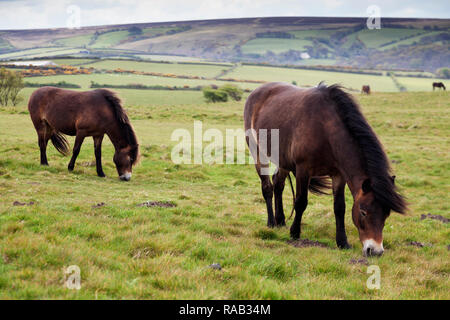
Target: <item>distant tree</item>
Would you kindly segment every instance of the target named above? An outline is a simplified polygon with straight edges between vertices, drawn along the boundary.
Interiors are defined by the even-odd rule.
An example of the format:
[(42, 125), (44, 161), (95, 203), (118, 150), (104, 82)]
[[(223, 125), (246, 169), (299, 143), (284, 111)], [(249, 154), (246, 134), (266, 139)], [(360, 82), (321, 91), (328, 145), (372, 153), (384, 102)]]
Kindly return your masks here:
[(128, 30), (131, 35), (141, 35), (143, 33), (142, 29), (136, 26), (134, 26), (128, 29)]
[(439, 77), (447, 79), (450, 79), (450, 68), (444, 67), (445, 68), (441, 68), (437, 70), (436, 71), (436, 75)]
[(290, 82), (293, 84), (291, 85), (297, 86), (297, 82), (295, 81)]
[(18, 104), (22, 99), (19, 95), (19, 92), (24, 88), (23, 78), (21, 74), (16, 72), (7, 70), (3, 67), (0, 71), (0, 104), (5, 106), (11, 101), (14, 106)]
[(220, 102), (227, 102), (228, 100), (228, 93), (220, 89), (213, 89), (209, 87), (205, 87), (204, 89), (203, 87), (203, 94), (205, 99), (207, 103), (211, 102), (213, 103)]
[(224, 91), (235, 101), (241, 101), (243, 92), (243, 90), (236, 86), (234, 85), (228, 84), (221, 87), (220, 90)]

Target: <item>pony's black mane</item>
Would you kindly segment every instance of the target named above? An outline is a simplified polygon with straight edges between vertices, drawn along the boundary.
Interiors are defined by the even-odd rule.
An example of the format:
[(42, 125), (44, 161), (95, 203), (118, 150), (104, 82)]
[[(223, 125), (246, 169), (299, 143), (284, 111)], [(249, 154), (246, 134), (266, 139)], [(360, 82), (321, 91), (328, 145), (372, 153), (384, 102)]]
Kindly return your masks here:
[(370, 180), (373, 193), (382, 206), (397, 212), (402, 213), (406, 212), (406, 204), (404, 199), (398, 192), (391, 176), (391, 170), (388, 159), (379, 140), (362, 113), (358, 105), (350, 95), (343, 91), (341, 86), (337, 85), (328, 86), (320, 83), (317, 89), (334, 101), (336, 105), (336, 111), (360, 149), (363, 160), (363, 165)]
[(139, 158), (139, 147), (137, 138), (133, 128), (127, 115), (125, 111), (122, 106), (122, 103), (119, 97), (113, 92), (109, 90), (103, 89), (97, 89), (105, 98), (113, 109), (115, 115), (120, 125), (122, 133), (126, 140), (128, 144), (132, 147), (130, 156), (132, 159), (133, 166), (138, 160)]

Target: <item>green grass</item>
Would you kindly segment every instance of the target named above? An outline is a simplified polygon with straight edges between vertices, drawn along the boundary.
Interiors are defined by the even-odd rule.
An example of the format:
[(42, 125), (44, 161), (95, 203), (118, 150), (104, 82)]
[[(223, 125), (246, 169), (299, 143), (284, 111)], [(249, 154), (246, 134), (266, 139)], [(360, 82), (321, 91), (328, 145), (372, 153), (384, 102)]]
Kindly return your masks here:
[[(132, 84), (157, 85), (177, 86), (181, 87), (187, 85), (194, 87), (199, 85), (204, 86), (212, 84), (222, 85), (228, 82), (217, 80), (199, 80), (183, 79), (164, 77), (149, 76), (129, 74), (93, 74), (89, 75), (62, 75), (43, 77), (39, 77), (25, 78), (26, 81), (36, 83), (43, 83), (64, 81), (77, 84), (85, 89), (89, 88), (92, 81), (102, 84), (123, 85)], [(254, 89), (258, 84), (248, 83), (239, 83), (237, 85), (243, 88), (247, 88)]]
[(448, 79), (426, 78), (401, 77), (397, 76), (396, 78), (401, 84), (405, 86), (408, 91), (432, 91), (432, 83), (435, 82), (443, 82), (444, 84), (449, 83)]
[[(36, 134), (27, 113), (25, 102), (16, 108), (0, 108), (0, 299), (61, 299), (300, 299), (449, 299), (450, 252), (446, 249), (450, 238), (449, 225), (431, 219), (421, 220), (419, 215), (430, 213), (449, 217), (449, 97), (447, 93), (389, 93), (358, 97), (371, 124), (380, 137), (393, 164), (399, 186), (410, 202), (410, 212), (405, 216), (394, 214), (388, 219), (384, 233), (385, 254), (379, 258), (370, 258), (368, 262), (381, 268), (381, 290), (366, 289), (367, 266), (350, 264), (350, 259), (361, 259), (361, 245), (347, 209), (346, 223), (349, 240), (354, 247), (347, 251), (337, 250), (334, 241), (335, 227), (331, 196), (310, 197), (309, 206), (304, 215), (302, 237), (323, 242), (327, 248), (295, 248), (288, 244), (289, 228), (268, 230), (265, 226), (266, 215), (258, 178), (252, 165), (176, 165), (171, 162), (171, 133), (178, 128), (192, 129), (194, 118), (203, 120), (205, 128), (242, 128), (243, 102), (211, 105), (198, 102), (165, 106), (148, 104), (127, 107), (138, 136), (142, 151), (141, 163), (133, 170), (133, 180), (129, 183), (119, 182), (112, 160), (113, 148), (106, 138), (103, 150), (103, 161), (107, 179), (97, 178), (91, 163), (94, 159), (92, 139), (85, 139), (74, 173), (66, 172), (69, 159), (58, 155), (51, 145), (48, 150), (50, 168), (40, 168)], [(63, 287), (64, 271), (70, 264), (81, 267), (81, 291), (72, 291)], [(175, 201), (177, 208), (139, 208), (137, 204), (147, 201)], [(419, 241), (433, 246), (418, 248), (408, 245), (409, 241)], [(285, 190), (285, 209), (290, 211), (291, 195)], [(33, 206), (13, 206), (13, 201), (36, 202)], [(207, 267), (213, 263), (221, 263), (223, 270), (217, 271)], [(91, 207), (101, 201), (107, 205), (96, 209)], [(351, 208), (352, 201), (347, 193), (347, 207)]]
[(0, 38), (0, 52), (3, 51), (5, 51), (10, 50), (14, 48), (9, 42), (9, 41), (6, 40), (2, 38)]
[(313, 46), (313, 42), (311, 40), (297, 39), (287, 39), (265, 38), (260, 38), (256, 39), (253, 39), (249, 41), (241, 47), (243, 54), (257, 54), (264, 55), (267, 51), (271, 51), (276, 54), (277, 54), (291, 50), (295, 50), (300, 51), (306, 50), (304, 46)]
[(397, 89), (390, 78), (386, 76), (379, 76), (359, 74), (354, 74), (338, 72), (333, 72), (310, 70), (293, 69), (272, 67), (246, 66), (240, 66), (232, 72), (226, 75), (227, 78), (231, 78), (251, 80), (278, 81), (283, 81), (287, 82), (296, 81), (299, 86), (315, 86), (321, 81), (326, 81), (328, 84), (339, 83), (349, 88), (356, 90), (360, 90), (361, 86), (368, 83), (374, 91), (389, 92), (395, 92)]
[(88, 46), (93, 37), (93, 34), (85, 34), (87, 35), (83, 35), (65, 38), (59, 39), (55, 41), (56, 44), (69, 47), (81, 47)]
[(74, 54), (79, 53), (80, 49), (69, 48), (55, 47), (50, 47), (46, 48), (27, 49), (8, 53), (0, 54), (0, 59), (27, 59), (43, 57), (51, 56), (66, 55)]
[(120, 41), (127, 39), (130, 35), (127, 29), (122, 31), (116, 31), (104, 33), (99, 35), (92, 45), (91, 43), (89, 47), (96, 48), (109, 48), (114, 46), (120, 43)]
[(384, 44), (388, 43), (392, 41), (398, 41), (405, 37), (409, 37), (414, 35), (418, 35), (426, 31), (419, 29), (413, 29), (391, 28), (382, 28), (380, 29), (372, 29), (374, 30), (366, 29), (362, 30), (357, 33), (360, 40), (369, 48), (377, 48)]
[(229, 66), (220, 66), (204, 64), (187, 64), (167, 63), (145, 62), (131, 61), (103, 60), (96, 63), (87, 65), (87, 67), (93, 67), (97, 69), (112, 70), (119, 68), (126, 70), (131, 70), (149, 72), (153, 72), (179, 75), (198, 76), (212, 78), (220, 74), (225, 69), (229, 69)]
[(379, 48), (381, 50), (388, 50), (401, 45), (410, 45), (416, 42), (420, 41), (421, 38), (436, 35), (444, 32), (442, 31), (436, 31), (434, 32), (429, 32), (423, 33), (413, 37), (408, 38), (404, 40), (398, 41), (392, 44), (384, 46)]

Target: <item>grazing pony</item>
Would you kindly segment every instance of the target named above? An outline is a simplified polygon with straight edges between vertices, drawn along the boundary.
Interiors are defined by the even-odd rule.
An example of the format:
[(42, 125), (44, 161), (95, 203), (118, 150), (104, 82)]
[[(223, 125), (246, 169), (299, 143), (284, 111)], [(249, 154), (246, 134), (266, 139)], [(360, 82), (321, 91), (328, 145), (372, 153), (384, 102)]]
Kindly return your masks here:
[(28, 107), (32, 121), (37, 132), (41, 158), (41, 165), (48, 165), (46, 149), (49, 138), (57, 150), (64, 155), (69, 154), (69, 145), (64, 135), (76, 136), (72, 157), (68, 166), (69, 171), (73, 171), (77, 157), (85, 137), (92, 136), (94, 141), (97, 173), (99, 177), (105, 177), (102, 167), (101, 158), (101, 146), (104, 135), (107, 134), (115, 148), (114, 160), (118, 174), (121, 180), (127, 181), (131, 180), (132, 168), (139, 159), (139, 145), (134, 131), (127, 115), (122, 107), (121, 102), (116, 94), (106, 89), (100, 89), (84, 92), (80, 92), (51, 87), (44, 87), (35, 91), (30, 98)]
[(370, 95), (371, 91), (370, 86), (368, 85), (363, 85), (362, 88), (361, 93), (364, 93)]
[(441, 82), (433, 82), (432, 87), (433, 87), (433, 91), (436, 89), (434, 88), (439, 88), (437, 89), (442, 88), (445, 92), (446, 88), (445, 85)]
[[(359, 232), (359, 236), (363, 246), (363, 254), (367, 256), (383, 254), (382, 233), (386, 219), (392, 210), (401, 213), (406, 212), (406, 205), (403, 198), (397, 191), (394, 182), (395, 177), (391, 176), (389, 162), (380, 142), (353, 99), (337, 85), (327, 86), (320, 84), (317, 88), (303, 89), (285, 83), (267, 83), (258, 88), (249, 96), (245, 106), (244, 117), (246, 131), (253, 133), (247, 135), (247, 143), (251, 146), (257, 145), (258, 149), (257, 153), (252, 152), (255, 162), (256, 170), (261, 180), (263, 196), (267, 205), (269, 227), (285, 225), (282, 198), (286, 178), (292, 171), (296, 178), (295, 217), (290, 230), (291, 238), (299, 239), (302, 215), (307, 206), (308, 190), (317, 193), (323, 193), (325, 188), (330, 187), (327, 181), (331, 176), (336, 226), (336, 240), (338, 248), (349, 248), (344, 224), (345, 206), (344, 191), (347, 184), (351, 192), (354, 200), (352, 212), (353, 221)], [(267, 167), (258, 155), (261, 149), (272, 150), (271, 129), (278, 129), (279, 137), (278, 160), (270, 154), (266, 156), (279, 168), (270, 181), (270, 176), (262, 174), (262, 169)], [(268, 147), (259, 145), (260, 129), (266, 129)], [(275, 194), (275, 218), (273, 214), (272, 201)]]

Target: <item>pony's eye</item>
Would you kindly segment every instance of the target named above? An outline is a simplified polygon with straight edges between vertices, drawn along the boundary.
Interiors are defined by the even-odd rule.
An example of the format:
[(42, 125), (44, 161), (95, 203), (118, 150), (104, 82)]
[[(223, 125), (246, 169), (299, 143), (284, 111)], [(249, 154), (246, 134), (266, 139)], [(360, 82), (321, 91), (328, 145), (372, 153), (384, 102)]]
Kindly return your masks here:
[(367, 216), (367, 212), (365, 210), (361, 210), (360, 212), (363, 217), (366, 217)]

